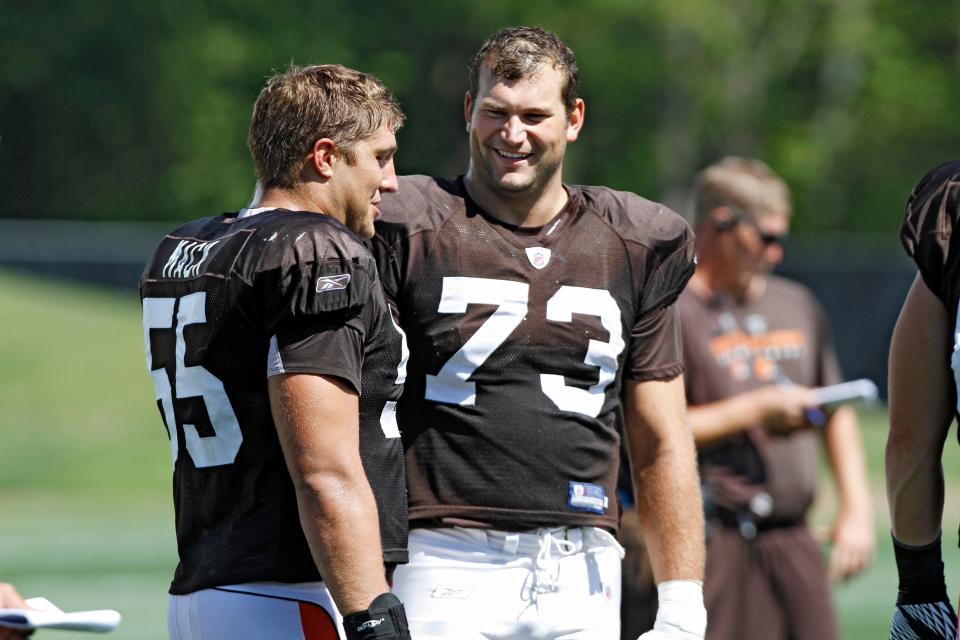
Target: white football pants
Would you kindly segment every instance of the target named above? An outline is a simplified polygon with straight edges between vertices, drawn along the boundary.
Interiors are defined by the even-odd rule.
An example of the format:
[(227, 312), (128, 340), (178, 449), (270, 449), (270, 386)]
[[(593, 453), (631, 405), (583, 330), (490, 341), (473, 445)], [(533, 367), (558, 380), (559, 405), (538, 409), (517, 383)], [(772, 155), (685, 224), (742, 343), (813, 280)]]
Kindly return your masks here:
[(169, 595), (167, 622), (170, 640), (338, 640), (343, 637), (342, 620), (324, 583), (320, 582), (288, 584), (271, 582), (257, 582), (204, 589), (187, 595)]
[(457, 527), (412, 529), (409, 541), (410, 563), (396, 567), (393, 591), (404, 603), (414, 640), (449, 640), (562, 639), (619, 640), (622, 548), (611, 534), (601, 529), (589, 527), (543, 529), (520, 533)]

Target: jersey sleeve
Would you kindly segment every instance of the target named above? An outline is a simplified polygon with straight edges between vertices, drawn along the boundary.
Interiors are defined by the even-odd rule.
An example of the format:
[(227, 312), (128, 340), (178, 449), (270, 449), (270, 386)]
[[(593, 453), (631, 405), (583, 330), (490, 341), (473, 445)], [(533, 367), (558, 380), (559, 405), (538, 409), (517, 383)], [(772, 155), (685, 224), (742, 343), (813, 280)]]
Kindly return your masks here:
[(639, 312), (631, 332), (632, 339), (630, 353), (625, 374), (634, 380), (667, 379), (673, 378), (683, 372), (681, 325), (675, 303), (693, 274), (695, 267), (695, 244), (692, 229), (678, 216), (669, 211), (670, 224), (661, 230), (647, 257), (648, 274), (639, 293)]
[(960, 256), (960, 238), (953, 235), (960, 213), (960, 161), (954, 161), (935, 168), (922, 178), (913, 190), (906, 205), (905, 214), (900, 233), (901, 242), (916, 264), (923, 279), (933, 293), (946, 303), (948, 298), (948, 274), (955, 273)]
[(683, 372), (681, 328), (678, 310), (676, 304), (654, 310), (643, 317), (631, 330), (632, 349), (625, 376), (638, 381), (671, 379)]
[(695, 244), (693, 232), (684, 222), (673, 236), (664, 240), (656, 252), (658, 259), (654, 261), (652, 272), (647, 279), (641, 297), (641, 316), (673, 304), (682, 292), (695, 270)]
[(307, 234), (298, 237), (291, 259), (281, 264), (279, 284), (267, 318), (268, 330), (271, 340), (266, 374), (305, 373), (336, 376), (346, 381), (359, 393), (364, 344), (369, 333), (372, 314), (367, 308), (375, 303), (373, 292), (376, 276), (374, 263), (368, 252), (357, 242), (349, 239)]

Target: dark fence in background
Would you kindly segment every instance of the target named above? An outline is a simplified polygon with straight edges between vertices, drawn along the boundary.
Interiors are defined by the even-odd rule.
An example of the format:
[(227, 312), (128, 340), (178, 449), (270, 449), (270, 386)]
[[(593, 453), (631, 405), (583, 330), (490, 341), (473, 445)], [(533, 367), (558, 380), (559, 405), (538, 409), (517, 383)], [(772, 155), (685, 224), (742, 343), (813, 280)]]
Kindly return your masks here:
[(163, 235), (177, 225), (167, 224), (18, 220), (0, 219), (0, 266), (59, 279), (89, 283), (136, 291), (138, 281), (147, 259)]
[[(832, 325), (837, 352), (846, 377), (850, 379), (865, 377), (873, 379), (884, 393), (887, 379), (886, 366), (890, 336), (902, 302), (913, 278), (914, 268), (897, 245), (895, 237), (884, 238), (877, 242), (865, 242), (862, 238), (832, 236), (828, 238), (792, 238), (787, 247), (787, 258), (779, 271), (809, 286), (823, 305)], [(127, 291), (133, 296), (144, 264), (160, 238), (177, 224), (150, 224), (17, 220), (0, 220), (0, 266), (53, 278), (107, 286)]]
[(851, 379), (865, 377), (874, 380), (880, 388), (882, 396), (886, 397), (887, 365), (890, 338), (902, 304), (915, 275), (915, 267), (897, 243), (896, 235), (875, 242), (866, 242), (855, 237), (831, 237), (827, 239), (791, 239), (787, 247), (786, 258), (778, 272), (802, 282), (812, 290), (824, 308), (831, 324), (836, 349), (845, 377)]

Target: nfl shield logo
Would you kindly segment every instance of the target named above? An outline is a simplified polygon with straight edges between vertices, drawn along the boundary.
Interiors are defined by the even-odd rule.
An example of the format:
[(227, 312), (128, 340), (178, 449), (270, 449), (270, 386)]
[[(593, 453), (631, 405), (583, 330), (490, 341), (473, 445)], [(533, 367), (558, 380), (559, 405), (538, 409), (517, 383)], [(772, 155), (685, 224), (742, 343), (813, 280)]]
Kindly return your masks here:
[(539, 270), (545, 268), (549, 263), (551, 256), (551, 249), (540, 247), (525, 248), (528, 259), (532, 266)]

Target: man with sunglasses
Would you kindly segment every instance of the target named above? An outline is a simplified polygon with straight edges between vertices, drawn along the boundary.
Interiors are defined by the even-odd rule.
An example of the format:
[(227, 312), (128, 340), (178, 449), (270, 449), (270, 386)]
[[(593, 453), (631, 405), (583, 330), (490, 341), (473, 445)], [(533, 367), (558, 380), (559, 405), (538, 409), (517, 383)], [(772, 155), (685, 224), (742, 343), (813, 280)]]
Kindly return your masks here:
[[(871, 559), (875, 540), (863, 451), (855, 414), (849, 406), (829, 410), (815, 405), (809, 389), (842, 381), (823, 312), (809, 291), (797, 283), (769, 273), (783, 258), (783, 241), (789, 229), (791, 207), (788, 186), (764, 162), (730, 156), (700, 172), (694, 184), (694, 224), (698, 241), (698, 268), (678, 303), (683, 338), (689, 418), (698, 448), (708, 519), (708, 545), (705, 593), (709, 622), (707, 640), (827, 640), (838, 637), (827, 582), (862, 572)], [(822, 439), (837, 483), (839, 508), (832, 532), (832, 550), (826, 568), (805, 519), (814, 497), (817, 478), (817, 441)]]

